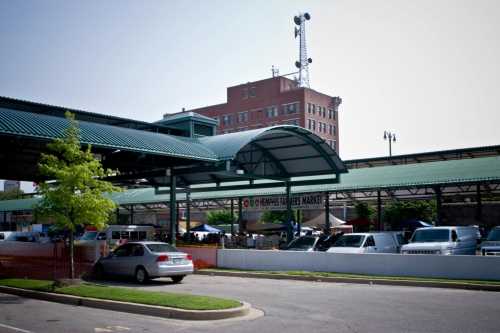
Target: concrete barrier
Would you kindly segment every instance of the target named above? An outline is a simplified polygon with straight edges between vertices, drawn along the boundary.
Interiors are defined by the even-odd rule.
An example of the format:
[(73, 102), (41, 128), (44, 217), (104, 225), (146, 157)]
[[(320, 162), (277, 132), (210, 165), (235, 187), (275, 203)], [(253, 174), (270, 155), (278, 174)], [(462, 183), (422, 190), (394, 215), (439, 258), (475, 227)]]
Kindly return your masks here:
[(227, 268), (247, 270), (282, 271), (298, 270), (303, 271), (332, 272), (358, 274), (389, 276), (407, 276), (437, 278), (493, 280), (500, 280), (500, 257), (423, 255), (377, 254), (339, 254), (320, 252), (311, 252), (251, 250), (219, 249), (217, 253), (217, 264), (219, 268)]

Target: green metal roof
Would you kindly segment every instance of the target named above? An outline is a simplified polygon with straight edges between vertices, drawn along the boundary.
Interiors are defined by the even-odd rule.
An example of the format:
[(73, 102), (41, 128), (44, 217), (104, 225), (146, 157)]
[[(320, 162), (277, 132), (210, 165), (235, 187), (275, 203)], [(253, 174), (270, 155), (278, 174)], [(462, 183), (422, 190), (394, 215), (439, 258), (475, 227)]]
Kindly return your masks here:
[(186, 121), (187, 119), (194, 120), (212, 125), (217, 125), (218, 121), (209, 117), (190, 111), (186, 111), (173, 114), (166, 114), (164, 119), (154, 122), (165, 125), (177, 123)]
[[(81, 142), (85, 144), (90, 144), (94, 146), (150, 153), (160, 155), (185, 158), (206, 161), (214, 161), (218, 160), (213, 152), (195, 140), (188, 138), (126, 128), (83, 121), (79, 121)], [(62, 137), (69, 121), (63, 118), (28, 112), (19, 112), (15, 110), (0, 108), (0, 133), (39, 138), (50, 140)]]
[[(500, 157), (494, 157), (476, 158), (401, 165), (354, 169), (343, 175), (339, 184), (334, 184), (298, 186), (292, 188), (292, 193), (334, 192), (423, 187), (428, 187), (436, 185), (450, 185), (471, 184), (481, 182), (500, 182)], [(276, 195), (286, 193), (284, 188), (279, 187), (275, 188), (215, 191), (207, 192), (196, 192), (191, 194), (192, 200), (197, 200)], [(111, 198), (120, 205), (142, 204), (164, 202), (169, 202), (169, 194), (155, 195), (154, 188), (136, 189), (112, 194)], [(0, 201), (0, 211), (30, 210), (37, 199), (28, 199)], [(185, 194), (179, 193), (177, 199), (181, 201), (185, 200)]]

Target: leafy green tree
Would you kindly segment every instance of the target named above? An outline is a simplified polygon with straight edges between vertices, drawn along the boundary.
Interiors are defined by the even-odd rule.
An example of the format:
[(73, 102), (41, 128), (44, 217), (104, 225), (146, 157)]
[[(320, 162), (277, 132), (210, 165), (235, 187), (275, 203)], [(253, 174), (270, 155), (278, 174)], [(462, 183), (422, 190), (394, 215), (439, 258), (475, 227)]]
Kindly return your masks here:
[(402, 222), (414, 219), (418, 219), (424, 221), (431, 221), (435, 219), (436, 215), (436, 202), (433, 200), (409, 200), (405, 201), (394, 201), (386, 205), (385, 205), (383, 213), (384, 219), (393, 229)]
[(375, 213), (375, 210), (372, 205), (371, 205), (366, 202), (365, 202), (360, 201), (356, 202), (354, 207), (358, 218), (364, 218), (370, 220), (372, 219)]
[(94, 226), (100, 229), (104, 228), (111, 212), (116, 208), (115, 203), (104, 195), (108, 193), (121, 190), (108, 182), (100, 179), (113, 173), (113, 171), (104, 169), (99, 161), (92, 155), (90, 144), (86, 149), (82, 149), (79, 138), (79, 126), (73, 115), (67, 111), (66, 115), (69, 125), (62, 139), (57, 139), (47, 145), (50, 154), (42, 154), (39, 164), (39, 171), (42, 176), (50, 181), (41, 182), (37, 187), (42, 197), (35, 210), (37, 215), (43, 217), (50, 217), (57, 227), (67, 230), (69, 234), (70, 256), (70, 278), (75, 279), (74, 258), (74, 233), (77, 227), (83, 227), (87, 225)]
[[(274, 211), (269, 210), (264, 212), (261, 216), (260, 221), (264, 223), (281, 223), (286, 222), (287, 218), (287, 212), (286, 210)], [(298, 221), (298, 217), (299, 217), (301, 221), (302, 219), (301, 213), (300, 215), (297, 210), (293, 210), (292, 212), (292, 216), (293, 220), (297, 222)]]
[(24, 193), (21, 189), (13, 188), (15, 189), (13, 189), (6, 191), (0, 191), (0, 201), (4, 200), (8, 200), (17, 199), (21, 198)]
[(230, 224), (236, 220), (236, 219), (233, 220), (231, 216), (231, 212), (227, 210), (216, 210), (214, 211), (209, 211), (207, 214), (207, 220), (208, 224), (213, 225)]

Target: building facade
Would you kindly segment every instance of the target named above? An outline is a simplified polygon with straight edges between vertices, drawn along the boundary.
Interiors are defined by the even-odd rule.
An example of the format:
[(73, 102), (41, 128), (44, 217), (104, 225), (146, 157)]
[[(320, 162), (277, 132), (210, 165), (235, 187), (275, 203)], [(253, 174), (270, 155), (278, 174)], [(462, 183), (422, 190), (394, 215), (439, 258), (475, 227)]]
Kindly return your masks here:
[(334, 97), (321, 93), (309, 88), (299, 88), (294, 80), (279, 76), (254, 82), (247, 83), (227, 88), (227, 103), (220, 104), (189, 110), (217, 120), (219, 124), (219, 134), (243, 131), (282, 124), (296, 125), (309, 129), (323, 139), (338, 152), (339, 144), (338, 108), (342, 101), (340, 97)]

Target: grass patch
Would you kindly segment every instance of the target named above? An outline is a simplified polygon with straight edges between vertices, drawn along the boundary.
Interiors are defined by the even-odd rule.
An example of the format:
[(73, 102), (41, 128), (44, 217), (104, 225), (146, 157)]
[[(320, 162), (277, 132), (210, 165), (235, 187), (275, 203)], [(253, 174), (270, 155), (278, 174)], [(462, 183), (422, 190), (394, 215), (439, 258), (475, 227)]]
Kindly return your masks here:
[(345, 278), (365, 280), (367, 279), (376, 280), (410, 281), (421, 282), (431, 282), (444, 283), (463, 284), (492, 285), (500, 285), (500, 281), (496, 280), (476, 280), (456, 279), (434, 278), (413, 277), (401, 276), (384, 276), (374, 275), (352, 274), (329, 272), (320, 272), (298, 271), (271, 271), (249, 270), (225, 269), (204, 269), (204, 271), (219, 271), (236, 272), (240, 273), (245, 272), (261, 274), (286, 275), (291, 276), (299, 276), (317, 278), (331, 277), (332, 278)]
[(54, 290), (54, 282), (52, 281), (43, 280), (23, 279), (0, 279), (0, 285), (4, 286), (11, 287), (26, 289), (38, 291), (45, 291), (45, 292)]
[(102, 285), (90, 284), (85, 283), (80, 285), (76, 285), (61, 287), (55, 287), (52, 281), (21, 279), (0, 279), (0, 285), (40, 291), (49, 291), (57, 293), (78, 296), (143, 304), (170, 307), (188, 310), (218, 310), (234, 308), (241, 305), (238, 301), (213, 297), (184, 294), (145, 291), (128, 288), (111, 287)]

